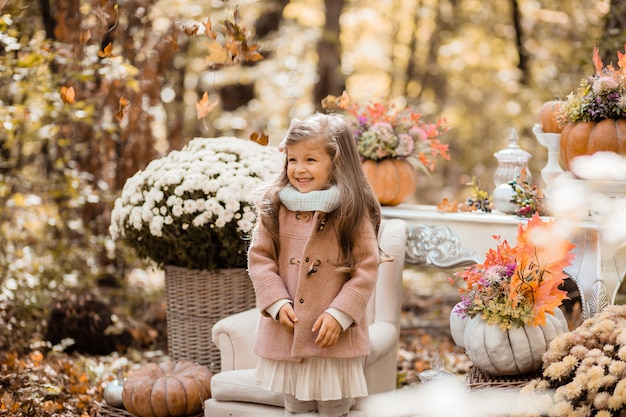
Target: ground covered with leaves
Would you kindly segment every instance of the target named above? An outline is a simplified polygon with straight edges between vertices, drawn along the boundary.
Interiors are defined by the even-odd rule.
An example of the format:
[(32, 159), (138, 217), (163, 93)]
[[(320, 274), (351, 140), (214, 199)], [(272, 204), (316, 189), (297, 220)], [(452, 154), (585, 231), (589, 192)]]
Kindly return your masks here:
[[(159, 319), (164, 320), (164, 303), (150, 305), (150, 314), (135, 314), (135, 321), (122, 324), (130, 331), (132, 338), (144, 338), (124, 347), (121, 352), (100, 355), (71, 352), (71, 346), (66, 339), (54, 345), (44, 342), (32, 342), (27, 346), (17, 338), (13, 340), (13, 347), (0, 352), (0, 416), (97, 416), (105, 386), (116, 378), (117, 369), (137, 368), (148, 362), (159, 362), (165, 359), (167, 354), (166, 334), (163, 322), (159, 328)], [(462, 377), (469, 370), (470, 362), (461, 349), (455, 346), (449, 335), (448, 319), (451, 308), (458, 300), (458, 293), (450, 287), (445, 276), (429, 276), (409, 271), (406, 275), (403, 302), (401, 339), (398, 354), (398, 376), (399, 386), (419, 384), (419, 373), (431, 368), (431, 362), (438, 354), (442, 359), (446, 369)], [(160, 309), (162, 314), (154, 313)]]

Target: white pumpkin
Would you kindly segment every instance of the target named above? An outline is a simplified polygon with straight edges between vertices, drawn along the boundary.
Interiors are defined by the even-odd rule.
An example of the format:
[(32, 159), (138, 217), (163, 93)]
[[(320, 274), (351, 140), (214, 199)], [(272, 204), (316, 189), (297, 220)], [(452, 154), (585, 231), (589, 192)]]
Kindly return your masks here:
[(458, 316), (458, 315), (454, 313), (454, 309), (453, 307), (450, 317), (450, 325), (451, 335), (456, 345), (463, 348), (464, 346), (463, 342), (464, 338), (464, 333), (467, 320)]
[(451, 333), (454, 341), (459, 346), (464, 348), (473, 365), (485, 372), (493, 375), (504, 376), (531, 374), (541, 369), (542, 365), (542, 356), (548, 348), (551, 341), (558, 335), (568, 331), (567, 322), (561, 310), (557, 307), (552, 313), (546, 315), (546, 323), (541, 326), (533, 326), (515, 327), (504, 332), (498, 325), (489, 325), (480, 317), (462, 319), (451, 312), (450, 321)]

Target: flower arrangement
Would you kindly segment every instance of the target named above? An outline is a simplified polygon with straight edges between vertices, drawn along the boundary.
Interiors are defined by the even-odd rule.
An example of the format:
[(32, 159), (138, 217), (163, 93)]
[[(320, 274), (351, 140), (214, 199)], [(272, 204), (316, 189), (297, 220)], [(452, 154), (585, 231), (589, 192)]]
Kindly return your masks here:
[(571, 251), (575, 246), (566, 239), (559, 237), (558, 221), (543, 221), (539, 215), (535, 214), (528, 221), (526, 227), (519, 225), (516, 245), (512, 246), (498, 236), (493, 237), (498, 240), (497, 248), (488, 250), (484, 263), (473, 265), (453, 275), (463, 279), (466, 285), (460, 289), (462, 300), (455, 306), (453, 313), (462, 318), (480, 316), (489, 324), (496, 325), (505, 330), (526, 325), (545, 325), (546, 316), (567, 297), (567, 293), (559, 288), (566, 276), (562, 269), (570, 264), (573, 257)]
[(115, 202), (111, 217), (110, 233), (113, 238), (121, 240), (136, 251), (140, 258), (152, 260), (159, 266), (168, 265), (204, 270), (245, 267), (246, 261), (246, 238), (252, 230), (256, 218), (252, 199), (254, 190), (281, 166), (284, 156), (274, 147), (264, 147), (251, 141), (230, 137), (215, 138), (195, 138), (179, 151), (172, 151), (167, 156), (154, 160), (143, 170), (138, 172), (126, 181), (120, 196)]
[(547, 213), (544, 204), (544, 195), (543, 190), (538, 187), (537, 184), (529, 184), (526, 173), (526, 169), (523, 169), (520, 174), (516, 176), (516, 178), (508, 183), (513, 190), (513, 195), (511, 200), (516, 206), (515, 214), (520, 217), (530, 218), (535, 214), (544, 215)]
[(359, 153), (363, 159), (379, 160), (386, 159), (409, 159), (427, 172), (435, 169), (437, 155), (449, 161), (448, 145), (440, 142), (439, 137), (448, 130), (445, 119), (440, 119), (433, 123), (428, 123), (422, 120), (422, 114), (418, 112), (411, 106), (400, 106), (394, 102), (368, 102), (367, 104), (351, 103), (348, 94), (344, 91), (340, 97), (329, 95), (322, 102), (322, 106), (328, 110), (345, 110), (353, 126), (353, 131)]
[(605, 119), (621, 119), (626, 118), (626, 55), (618, 51), (618, 70), (611, 65), (604, 66), (599, 55), (598, 49), (594, 46), (593, 61), (596, 71), (594, 75), (583, 78), (577, 91), (569, 94), (560, 109), (559, 117), (562, 124), (582, 122), (599, 121)]
[(543, 370), (541, 378), (533, 379), (521, 389), (518, 399), (521, 408), (512, 415), (517, 417), (526, 416), (537, 416), (572, 417), (579, 416), (614, 417), (623, 416), (626, 411), (626, 306), (612, 305), (586, 320), (576, 329), (557, 336), (550, 344), (549, 349), (543, 354)]
[(354, 133), (360, 155), (366, 159), (380, 160), (387, 158), (416, 158), (422, 166), (431, 171), (435, 168), (437, 155), (449, 161), (448, 145), (440, 143), (439, 136), (446, 131), (445, 120), (440, 119), (435, 123), (427, 123), (421, 120), (422, 115), (410, 106), (400, 107), (392, 102), (387, 103), (373, 102), (366, 105), (353, 104), (348, 106), (347, 113), (353, 117)]

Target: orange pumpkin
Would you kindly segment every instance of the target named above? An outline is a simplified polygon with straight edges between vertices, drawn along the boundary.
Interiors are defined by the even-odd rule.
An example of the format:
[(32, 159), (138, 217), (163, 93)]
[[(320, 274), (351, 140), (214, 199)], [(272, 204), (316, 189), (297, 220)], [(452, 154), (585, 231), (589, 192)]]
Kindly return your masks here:
[(379, 161), (369, 160), (363, 161), (363, 169), (381, 205), (397, 205), (403, 202), (410, 196), (415, 193), (418, 178), (416, 168), (409, 162), (403, 159), (384, 159)]
[(200, 412), (204, 401), (210, 397), (210, 381), (212, 377), (211, 371), (207, 368), (190, 361), (177, 361), (169, 360), (160, 364), (150, 363), (135, 371), (131, 371), (123, 386), (122, 401), (127, 411), (141, 417), (172, 417), (190, 415)]
[(551, 100), (553, 101), (548, 101), (543, 104), (540, 109), (539, 114), (540, 128), (546, 133), (562, 133), (563, 127), (559, 120), (559, 114), (560, 108), (563, 102), (559, 100)]
[(560, 145), (560, 157), (565, 169), (570, 169), (569, 163), (573, 158), (583, 155), (590, 155), (600, 151), (609, 151), (624, 155), (626, 154), (626, 120), (620, 119), (616, 120), (612, 119), (606, 119), (599, 122), (593, 122), (571, 123), (565, 126), (561, 134)]

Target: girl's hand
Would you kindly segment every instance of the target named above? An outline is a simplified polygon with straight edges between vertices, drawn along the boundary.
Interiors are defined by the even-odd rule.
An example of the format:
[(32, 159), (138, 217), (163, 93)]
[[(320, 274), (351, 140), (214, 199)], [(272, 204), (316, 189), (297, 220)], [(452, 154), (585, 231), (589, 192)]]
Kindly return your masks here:
[(285, 303), (281, 308), (278, 315), (279, 321), (284, 328), (290, 332), (294, 333), (294, 325), (298, 320), (292, 305), (289, 303)]
[(313, 326), (312, 332), (320, 331), (319, 332), (314, 342), (321, 347), (333, 347), (336, 343), (342, 330), (341, 326), (337, 320), (330, 314), (326, 312), (319, 316)]

